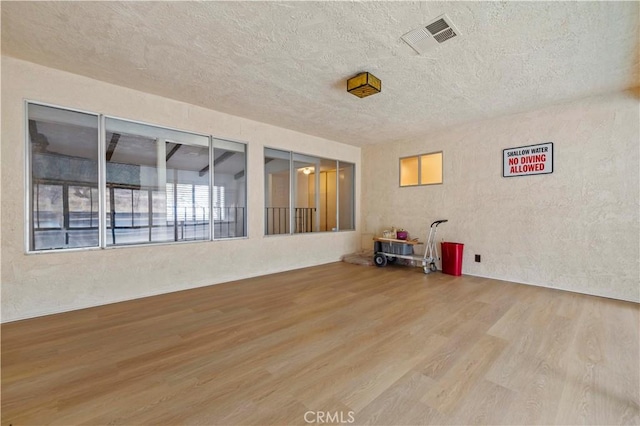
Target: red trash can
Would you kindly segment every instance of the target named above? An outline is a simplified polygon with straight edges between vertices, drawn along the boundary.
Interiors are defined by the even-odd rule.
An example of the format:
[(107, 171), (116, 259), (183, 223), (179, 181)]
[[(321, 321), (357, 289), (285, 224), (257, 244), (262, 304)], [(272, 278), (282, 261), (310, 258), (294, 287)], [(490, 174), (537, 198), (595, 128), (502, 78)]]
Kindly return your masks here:
[(442, 260), (442, 272), (446, 274), (457, 276), (462, 275), (462, 265), (464, 244), (452, 242), (441, 242)]

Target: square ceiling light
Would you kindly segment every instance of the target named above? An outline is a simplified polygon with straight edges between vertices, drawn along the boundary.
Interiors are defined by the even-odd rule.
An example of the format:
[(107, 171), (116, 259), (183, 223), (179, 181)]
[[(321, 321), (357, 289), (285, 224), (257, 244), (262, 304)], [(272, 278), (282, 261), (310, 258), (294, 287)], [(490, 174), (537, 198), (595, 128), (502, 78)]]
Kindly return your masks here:
[(363, 72), (351, 78), (347, 82), (347, 91), (357, 96), (362, 98), (381, 92), (381, 81), (379, 79), (368, 72)]

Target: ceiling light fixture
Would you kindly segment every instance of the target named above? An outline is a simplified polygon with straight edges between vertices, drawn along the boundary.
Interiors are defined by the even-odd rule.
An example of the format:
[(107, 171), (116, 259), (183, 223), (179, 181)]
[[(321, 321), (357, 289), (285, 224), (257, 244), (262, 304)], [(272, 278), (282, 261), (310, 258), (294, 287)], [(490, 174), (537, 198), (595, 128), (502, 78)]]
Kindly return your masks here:
[(306, 167), (308, 168), (304, 168), (303, 170), (303, 172), (305, 175), (309, 175), (311, 172), (310, 168)]
[(361, 98), (362, 98), (381, 92), (381, 80), (374, 76), (368, 72), (363, 72), (347, 80), (347, 91)]

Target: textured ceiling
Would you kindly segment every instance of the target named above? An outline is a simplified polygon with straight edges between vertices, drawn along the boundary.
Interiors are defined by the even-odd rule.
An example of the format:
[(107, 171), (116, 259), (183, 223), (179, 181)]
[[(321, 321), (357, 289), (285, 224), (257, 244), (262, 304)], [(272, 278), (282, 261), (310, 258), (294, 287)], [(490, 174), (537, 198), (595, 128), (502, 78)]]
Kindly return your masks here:
[[(2, 2), (2, 53), (33, 62), (217, 110), (354, 145), (418, 139), (436, 129), (469, 121), (503, 115), (610, 91), (638, 86), (639, 2), (163, 2)], [(446, 12), (464, 36), (444, 43), (421, 57), (400, 40), (400, 36)], [(366, 69), (382, 80), (382, 93), (360, 99), (346, 92), (346, 79)]]

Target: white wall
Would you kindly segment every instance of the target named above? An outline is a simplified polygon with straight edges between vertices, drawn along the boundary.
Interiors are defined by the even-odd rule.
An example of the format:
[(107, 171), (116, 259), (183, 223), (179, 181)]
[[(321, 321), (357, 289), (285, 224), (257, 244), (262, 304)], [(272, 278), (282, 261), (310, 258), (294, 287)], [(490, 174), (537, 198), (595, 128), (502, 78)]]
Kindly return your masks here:
[[(640, 302), (639, 237), (639, 171), (640, 125), (638, 93), (627, 92), (599, 97), (528, 113), (465, 125), (432, 134), (422, 140), (366, 147), (363, 151), (363, 233), (376, 233), (393, 225), (408, 229), (412, 235), (424, 238), (429, 224), (436, 219), (444, 218), (450, 221), (441, 226), (438, 239), (465, 243), (463, 273)], [(553, 141), (555, 162), (553, 175), (502, 178), (502, 149)], [(431, 152), (444, 151), (444, 185), (398, 188), (399, 157)], [(482, 263), (474, 263), (474, 254), (482, 254)]]
[[(2, 97), (1, 194), (2, 235), (1, 248), (2, 322), (97, 305), (325, 263), (339, 260), (340, 255), (355, 251), (360, 245), (359, 231), (349, 232), (263, 237), (264, 208), (263, 147), (266, 146), (353, 162), (359, 172), (361, 152), (358, 148), (109, 84), (7, 57), (1, 57)], [(24, 170), (25, 134), (24, 103), (25, 99), (111, 115), (248, 143), (248, 222), (249, 238), (238, 240), (50, 253), (26, 255), (24, 237)], [(356, 187), (358, 192), (361, 185), (357, 175)]]

